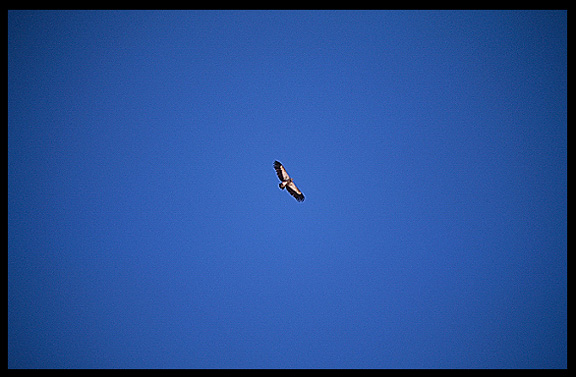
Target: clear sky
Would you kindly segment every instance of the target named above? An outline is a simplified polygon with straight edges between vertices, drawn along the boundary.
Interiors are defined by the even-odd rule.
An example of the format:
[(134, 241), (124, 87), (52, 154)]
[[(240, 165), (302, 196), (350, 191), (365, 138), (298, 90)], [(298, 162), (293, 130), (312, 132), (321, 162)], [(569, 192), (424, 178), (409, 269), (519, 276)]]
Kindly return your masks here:
[[(9, 11), (8, 20), (8, 367), (22, 368), (567, 368), (567, 11)], [(273, 161), (281, 161), (307, 199), (300, 203), (278, 187)]]

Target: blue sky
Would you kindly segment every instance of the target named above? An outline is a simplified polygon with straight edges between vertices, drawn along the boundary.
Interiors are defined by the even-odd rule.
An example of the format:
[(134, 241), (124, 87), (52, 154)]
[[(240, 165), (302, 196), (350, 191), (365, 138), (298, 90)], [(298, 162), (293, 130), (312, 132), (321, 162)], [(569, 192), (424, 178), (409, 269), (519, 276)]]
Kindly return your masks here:
[[(14, 368), (567, 368), (567, 11), (9, 11), (8, 20), (8, 366)], [(281, 160), (307, 198), (302, 204), (279, 189), (272, 163)]]

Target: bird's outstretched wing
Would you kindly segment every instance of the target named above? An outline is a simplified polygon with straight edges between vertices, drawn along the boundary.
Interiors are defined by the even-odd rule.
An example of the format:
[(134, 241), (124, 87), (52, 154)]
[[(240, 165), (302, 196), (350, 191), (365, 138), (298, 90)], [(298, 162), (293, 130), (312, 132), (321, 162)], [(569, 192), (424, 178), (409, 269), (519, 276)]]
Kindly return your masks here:
[(278, 178), (282, 181), (286, 181), (290, 179), (290, 177), (281, 163), (277, 161), (275, 161), (274, 164), (274, 168), (277, 174)]
[(303, 194), (292, 181), (286, 187), (287, 191), (298, 201), (300, 202), (304, 201), (305, 198)]

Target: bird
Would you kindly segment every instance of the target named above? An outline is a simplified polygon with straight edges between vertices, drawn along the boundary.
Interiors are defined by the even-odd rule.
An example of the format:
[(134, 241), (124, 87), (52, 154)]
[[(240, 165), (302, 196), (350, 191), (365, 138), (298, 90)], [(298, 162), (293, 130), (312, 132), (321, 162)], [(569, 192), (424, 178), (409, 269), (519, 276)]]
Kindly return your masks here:
[(280, 189), (284, 190), (285, 187), (289, 193), (299, 202), (303, 202), (305, 198), (303, 194), (297, 187), (294, 183), (292, 179), (288, 174), (283, 166), (279, 161), (275, 161), (273, 165), (278, 177), (282, 181), (279, 185)]

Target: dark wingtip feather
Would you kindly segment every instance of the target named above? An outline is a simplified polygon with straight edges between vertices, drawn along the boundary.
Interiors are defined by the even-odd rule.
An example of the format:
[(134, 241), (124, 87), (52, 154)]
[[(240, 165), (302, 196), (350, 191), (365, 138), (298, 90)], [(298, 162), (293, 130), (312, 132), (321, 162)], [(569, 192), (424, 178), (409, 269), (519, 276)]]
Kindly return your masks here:
[(303, 194), (299, 195), (294, 196), (297, 201), (299, 202), (303, 202), (305, 198)]

